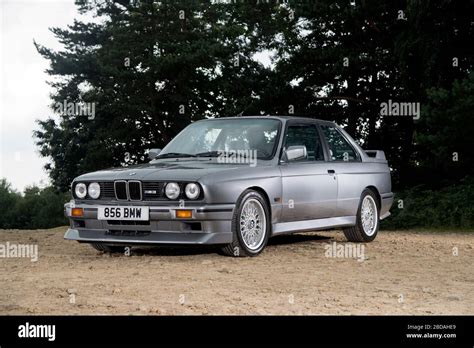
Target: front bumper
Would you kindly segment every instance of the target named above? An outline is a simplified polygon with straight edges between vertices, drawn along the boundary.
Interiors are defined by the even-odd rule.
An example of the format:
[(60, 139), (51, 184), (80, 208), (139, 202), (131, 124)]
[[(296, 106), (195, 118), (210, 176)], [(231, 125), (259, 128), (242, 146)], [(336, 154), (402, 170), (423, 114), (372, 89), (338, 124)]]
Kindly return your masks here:
[[(98, 204), (79, 204), (72, 201), (65, 205), (65, 216), (70, 220), (70, 227), (66, 232), (64, 239), (93, 243), (98, 242), (121, 244), (165, 244), (169, 245), (204, 244), (226, 244), (232, 242), (231, 221), (235, 204), (221, 204), (190, 206), (183, 208), (177, 206), (149, 205), (150, 213), (148, 222), (107, 221), (97, 219), (97, 212)], [(175, 217), (175, 209), (189, 209), (193, 211), (192, 218), (188, 219), (180, 219)], [(80, 217), (71, 217), (71, 208), (83, 208), (84, 214)], [(104, 203), (100, 205), (118, 205), (114, 203)], [(141, 201), (140, 206), (147, 205)]]

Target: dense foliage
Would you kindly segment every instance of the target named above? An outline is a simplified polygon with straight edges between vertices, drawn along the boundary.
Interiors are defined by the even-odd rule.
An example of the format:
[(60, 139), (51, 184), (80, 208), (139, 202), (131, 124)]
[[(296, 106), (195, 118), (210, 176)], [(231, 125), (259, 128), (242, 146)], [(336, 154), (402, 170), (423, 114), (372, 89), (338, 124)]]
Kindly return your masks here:
[(458, 183), (447, 186), (437, 190), (430, 189), (423, 185), (418, 186), (398, 192), (395, 196), (394, 204), (391, 210), (392, 216), (381, 223), (383, 229), (433, 228), (439, 230), (446, 229), (471, 229), (474, 225), (474, 205), (472, 204), (474, 197), (474, 180), (470, 179), (466, 179)]
[(5, 179), (0, 179), (0, 210), (3, 212), (0, 215), (0, 228), (5, 229), (35, 229), (55, 227), (67, 224), (63, 211), (63, 204), (70, 199), (69, 194), (62, 193), (51, 187), (41, 189), (35, 186), (26, 188), (23, 195), (13, 190), (10, 185)]

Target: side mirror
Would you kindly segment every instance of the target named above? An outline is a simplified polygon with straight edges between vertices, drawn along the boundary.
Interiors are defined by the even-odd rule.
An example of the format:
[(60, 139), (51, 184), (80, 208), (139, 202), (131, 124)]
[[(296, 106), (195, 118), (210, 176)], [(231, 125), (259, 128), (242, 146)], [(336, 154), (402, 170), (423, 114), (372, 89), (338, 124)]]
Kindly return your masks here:
[(288, 162), (295, 161), (307, 158), (307, 153), (306, 146), (302, 145), (298, 145), (296, 146), (292, 146), (288, 147), (285, 151), (285, 155), (286, 159)]
[(148, 153), (148, 157), (150, 160), (154, 160), (159, 154), (161, 151), (161, 149), (150, 149)]

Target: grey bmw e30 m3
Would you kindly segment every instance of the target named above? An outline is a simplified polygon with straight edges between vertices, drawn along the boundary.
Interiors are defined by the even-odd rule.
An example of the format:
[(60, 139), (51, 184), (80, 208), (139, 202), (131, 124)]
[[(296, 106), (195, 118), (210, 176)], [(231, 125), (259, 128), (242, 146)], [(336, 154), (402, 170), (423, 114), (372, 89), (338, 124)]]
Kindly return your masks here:
[(146, 164), (98, 171), (76, 177), (71, 186), (73, 199), (65, 205), (65, 215), (70, 219), (70, 226), (65, 235), (66, 239), (89, 243), (98, 250), (109, 252), (119, 251), (130, 245), (164, 245), (214, 244), (222, 246), (223, 253), (233, 256), (256, 256), (264, 249), (270, 237), (287, 233), (337, 228), (342, 228), (347, 239), (353, 242), (371, 242), (378, 233), (380, 220), (388, 216), (393, 200), (390, 171), (383, 151), (365, 151), (341, 128), (332, 122), (298, 117), (241, 117), (209, 119), (191, 123), (162, 150), (154, 149), (149, 151), (150, 162)]

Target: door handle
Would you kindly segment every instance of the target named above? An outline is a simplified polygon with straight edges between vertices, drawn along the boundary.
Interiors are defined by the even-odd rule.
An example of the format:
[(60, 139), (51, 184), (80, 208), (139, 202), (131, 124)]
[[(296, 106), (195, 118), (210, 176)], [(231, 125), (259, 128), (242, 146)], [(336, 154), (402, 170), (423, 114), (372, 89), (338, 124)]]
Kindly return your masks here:
[(330, 174), (335, 174), (335, 170), (331, 169), (329, 169), (326, 171)]

